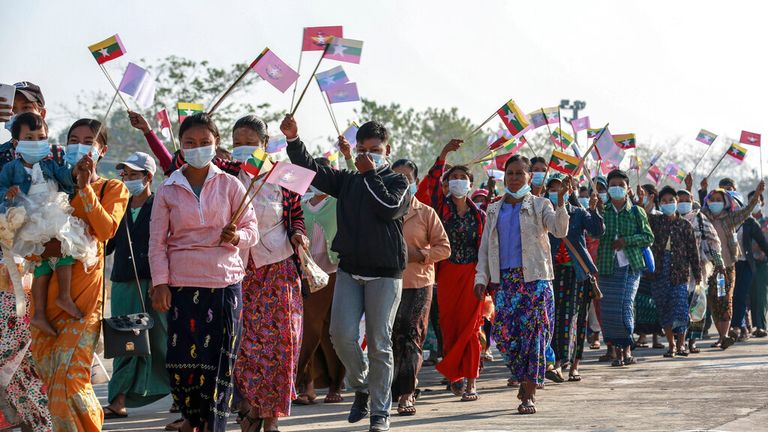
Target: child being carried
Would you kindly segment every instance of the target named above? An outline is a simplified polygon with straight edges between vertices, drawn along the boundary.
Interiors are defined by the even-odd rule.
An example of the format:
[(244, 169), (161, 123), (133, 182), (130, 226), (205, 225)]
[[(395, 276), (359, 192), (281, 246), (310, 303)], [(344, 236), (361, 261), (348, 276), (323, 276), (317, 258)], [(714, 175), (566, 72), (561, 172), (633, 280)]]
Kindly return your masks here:
[(73, 209), (69, 203), (69, 195), (74, 193), (73, 165), (62, 158), (51, 158), (51, 150), (47, 138), (47, 126), (42, 117), (34, 113), (23, 113), (16, 117), (12, 129), (12, 140), (19, 158), (4, 165), (0, 174), (0, 196), (9, 200), (20, 201), (27, 211), (27, 219), (22, 227), (15, 233), (12, 250), (14, 254), (24, 257), (41, 256), (48, 241), (56, 239), (61, 242), (61, 258), (43, 259), (35, 264), (32, 288), (34, 313), (29, 323), (49, 335), (56, 335), (56, 331), (46, 317), (48, 290), (51, 277), (55, 272), (58, 283), (58, 294), (54, 303), (73, 318), (80, 319), (83, 315), (71, 297), (72, 266), (78, 261), (82, 262), (86, 270), (96, 264), (98, 249), (95, 241), (88, 232), (86, 224), (80, 219), (72, 215)]

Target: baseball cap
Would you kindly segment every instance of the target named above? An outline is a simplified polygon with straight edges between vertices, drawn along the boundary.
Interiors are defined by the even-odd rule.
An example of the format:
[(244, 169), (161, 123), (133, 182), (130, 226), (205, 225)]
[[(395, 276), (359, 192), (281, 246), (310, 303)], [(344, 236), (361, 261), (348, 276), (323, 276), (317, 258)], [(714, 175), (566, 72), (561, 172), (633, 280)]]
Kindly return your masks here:
[(143, 152), (135, 152), (127, 157), (125, 161), (117, 164), (115, 169), (120, 170), (126, 167), (138, 171), (146, 171), (154, 175), (156, 170), (156, 162), (151, 156)]
[(479, 189), (475, 191), (474, 191), (471, 196), (471, 199), (473, 199), (479, 196), (486, 197), (488, 197), (488, 191), (484, 189)]
[(39, 86), (30, 82), (22, 81), (14, 84), (17, 92), (22, 94), (31, 102), (38, 102), (41, 106), (45, 106), (45, 102), (41, 90)]

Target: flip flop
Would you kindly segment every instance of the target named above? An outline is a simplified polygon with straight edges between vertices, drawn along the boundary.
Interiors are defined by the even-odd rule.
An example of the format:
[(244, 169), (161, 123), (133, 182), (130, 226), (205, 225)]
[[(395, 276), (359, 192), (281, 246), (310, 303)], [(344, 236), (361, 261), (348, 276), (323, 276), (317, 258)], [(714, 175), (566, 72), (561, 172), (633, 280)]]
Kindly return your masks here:
[(535, 414), (536, 412), (536, 408), (533, 402), (529, 400), (527, 400), (520, 404), (518, 408), (518, 413), (522, 415), (528, 415)]
[(340, 403), (344, 401), (344, 400), (341, 394), (337, 393), (328, 393), (324, 399), (323, 402), (327, 404), (338, 403)]
[(595, 341), (597, 342), (593, 342), (589, 347), (590, 350), (595, 350), (600, 349), (601, 345), (599, 341)]
[(720, 348), (723, 350), (725, 350), (731, 346), (735, 343), (735, 340), (729, 336), (724, 339), (722, 344)]
[(573, 375), (569, 375), (568, 381), (571, 382), (580, 382), (582, 379), (580, 375), (579, 374), (575, 374)]
[(622, 359), (618, 359), (618, 358), (612, 362), (611, 365), (613, 367), (620, 367), (624, 366), (624, 362)]
[(403, 416), (413, 416), (416, 414), (416, 410), (415, 406), (412, 405), (408, 406), (398, 405), (397, 410), (398, 415)]
[(546, 378), (556, 383), (561, 383), (565, 381), (564, 377), (563, 377), (553, 370), (549, 370), (545, 372), (545, 378)]
[(126, 412), (125, 414), (117, 412), (108, 406), (106, 406), (101, 408), (104, 412), (104, 418), (107, 419), (120, 419), (128, 417), (128, 415)]
[(465, 392), (462, 394), (461, 401), (464, 402), (473, 402), (478, 400), (479, 396), (477, 392)]
[(292, 402), (296, 405), (300, 405), (304, 406), (311, 405), (315, 404), (314, 399), (305, 394), (301, 394)]
[(625, 366), (632, 365), (636, 365), (638, 361), (637, 361), (636, 357), (632, 356), (630, 357), (626, 357), (623, 362)]

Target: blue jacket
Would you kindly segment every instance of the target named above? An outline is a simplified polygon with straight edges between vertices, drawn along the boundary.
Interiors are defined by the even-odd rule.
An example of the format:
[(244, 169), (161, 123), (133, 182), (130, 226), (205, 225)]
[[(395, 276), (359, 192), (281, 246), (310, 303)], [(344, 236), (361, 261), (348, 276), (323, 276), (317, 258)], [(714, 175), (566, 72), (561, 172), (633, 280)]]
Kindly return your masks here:
[[(23, 193), (27, 194), (31, 186), (31, 175), (26, 170), (21, 159), (17, 159), (5, 164), (0, 171), (0, 199), (4, 199), (9, 188), (14, 185), (19, 187)], [(39, 162), (43, 174), (46, 179), (50, 179), (56, 181), (59, 186), (59, 191), (64, 192), (70, 195), (74, 193), (75, 184), (72, 175), (72, 165), (62, 160), (58, 162), (52, 159), (44, 159)]]
[[(603, 235), (605, 228), (602, 216), (595, 210), (586, 210), (582, 207), (570, 204), (566, 204), (569, 215), (569, 226), (567, 238), (577, 251), (593, 274), (597, 274), (597, 269), (586, 247), (585, 234), (585, 230), (591, 237), (599, 237)], [(566, 246), (569, 256), (574, 267), (577, 280), (580, 282), (586, 279), (586, 275), (568, 247)], [(550, 234), (549, 237), (553, 264), (556, 255), (560, 247), (561, 239), (556, 238)]]

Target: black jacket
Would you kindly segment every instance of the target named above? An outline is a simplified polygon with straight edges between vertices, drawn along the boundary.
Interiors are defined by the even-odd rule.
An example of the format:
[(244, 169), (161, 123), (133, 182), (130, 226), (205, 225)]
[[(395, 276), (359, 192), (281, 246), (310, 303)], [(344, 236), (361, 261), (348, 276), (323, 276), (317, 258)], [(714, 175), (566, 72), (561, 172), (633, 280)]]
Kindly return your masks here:
[(128, 207), (115, 235), (107, 244), (106, 251), (107, 255), (114, 253), (114, 263), (110, 279), (114, 282), (132, 282), (136, 280), (134, 273), (126, 230), (126, 223), (130, 228), (134, 256), (136, 260), (136, 269), (139, 279), (151, 279), (148, 254), (149, 229), (154, 195), (151, 195), (142, 206), (135, 222), (131, 218), (131, 203), (129, 199)]
[(332, 243), (331, 249), (339, 254), (339, 267), (344, 271), (357, 276), (374, 277), (401, 278), (407, 263), (406, 244), (403, 237), (403, 218), (409, 209), (410, 197), (408, 190), (409, 184), (406, 177), (391, 170), (389, 166), (362, 174), (345, 170), (338, 170), (317, 165), (299, 138), (288, 143), (287, 152), (292, 163), (309, 169), (317, 173), (312, 183), (313, 186), (337, 199), (337, 233)]
[(753, 216), (748, 217), (739, 229), (742, 229), (742, 244), (740, 245), (750, 267), (753, 272), (756, 270), (755, 261), (756, 261), (753, 249), (753, 242), (755, 242), (764, 254), (768, 255), (768, 244), (759, 224)]

